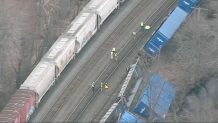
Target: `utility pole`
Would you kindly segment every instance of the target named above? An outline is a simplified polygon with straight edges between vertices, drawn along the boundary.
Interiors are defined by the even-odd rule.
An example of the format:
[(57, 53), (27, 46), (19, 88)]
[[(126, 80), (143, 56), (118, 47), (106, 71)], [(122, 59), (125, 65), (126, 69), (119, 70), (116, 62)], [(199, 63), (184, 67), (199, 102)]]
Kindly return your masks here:
[[(197, 72), (198, 74), (197, 69), (197, 67), (200, 63), (200, 41), (198, 41), (198, 50), (196, 45), (194, 49), (197, 49), (197, 51), (196, 50), (193, 52), (197, 52), (194, 54), (198, 57), (197, 59), (195, 64), (194, 62), (194, 70), (195, 68), (193, 80), (194, 82), (196, 79), (197, 74), (196, 76)], [(193, 8), (195, 10), (199, 11), (198, 12), (197, 15), (198, 13), (197, 18), (197, 24), (200, 24), (200, 11), (203, 10), (209, 10), (204, 8), (198, 7), (190, 7)], [(197, 38), (199, 34), (199, 31), (197, 31), (196, 38), (195, 40), (197, 41), (198, 39)], [(194, 60), (195, 62), (195, 59)]]
[(191, 7), (191, 8), (199, 10), (198, 11), (198, 21), (200, 16), (200, 11), (203, 10), (209, 10), (204, 8), (198, 7)]
[(156, 73), (158, 73), (158, 69), (159, 65), (158, 67), (159, 63), (159, 57), (160, 59), (162, 45), (159, 47), (159, 53), (157, 63), (156, 69)]

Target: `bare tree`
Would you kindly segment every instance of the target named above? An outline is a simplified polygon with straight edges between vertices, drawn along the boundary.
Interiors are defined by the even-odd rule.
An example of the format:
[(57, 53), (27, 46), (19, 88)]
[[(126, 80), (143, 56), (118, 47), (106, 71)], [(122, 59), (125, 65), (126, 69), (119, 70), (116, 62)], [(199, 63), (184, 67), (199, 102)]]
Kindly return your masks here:
[[(152, 68), (152, 63), (153, 65), (156, 61), (156, 64), (158, 64), (157, 61), (159, 60), (153, 61), (153, 59), (152, 58), (146, 55), (140, 55), (139, 57), (142, 68), (142, 70), (144, 74), (143, 82), (144, 80), (145, 82), (145, 84), (148, 89), (148, 87), (151, 88), (147, 90), (148, 98), (146, 99), (149, 103), (149, 112), (147, 113), (150, 113), (145, 115), (148, 115), (148, 122), (152, 122), (156, 117), (156, 119), (159, 118), (155, 116), (155, 114), (154, 110), (159, 99), (159, 95), (158, 97), (155, 92), (157, 88), (156, 84), (153, 83), (157, 83), (158, 80), (153, 82), (150, 81), (150, 78), (153, 72), (154, 71), (156, 71), (153, 69), (159, 70), (156, 68)], [(158, 67), (158, 65), (155, 66)]]
[(184, 110), (185, 111), (181, 114), (180, 119), (181, 117), (181, 121), (198, 122), (212, 122), (213, 120), (213, 116), (211, 111), (212, 105), (212, 103), (210, 99), (206, 99), (202, 101), (200, 100), (195, 96), (190, 96), (192, 97), (188, 97), (188, 100), (189, 104), (188, 108)]

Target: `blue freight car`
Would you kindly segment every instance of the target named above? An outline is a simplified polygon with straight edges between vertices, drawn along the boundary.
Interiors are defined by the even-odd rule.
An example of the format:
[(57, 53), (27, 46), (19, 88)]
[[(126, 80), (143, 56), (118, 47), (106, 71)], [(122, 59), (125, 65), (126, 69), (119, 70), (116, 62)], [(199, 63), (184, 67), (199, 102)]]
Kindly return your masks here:
[(179, 1), (178, 6), (182, 8), (184, 10), (189, 13), (190, 12), (191, 12), (193, 8), (191, 7), (194, 7), (198, 5), (201, 1), (202, 0), (180, 0), (180, 3)]
[(144, 123), (141, 119), (137, 117), (133, 114), (126, 110), (125, 110), (119, 122), (120, 123)]
[[(151, 82), (145, 89), (142, 96), (137, 104), (136, 108), (134, 110), (135, 112), (144, 117), (147, 119), (149, 118), (150, 114), (150, 110), (152, 110), (151, 112), (155, 115), (152, 115), (163, 119), (165, 118), (171, 104), (175, 95), (176, 91), (176, 90), (170, 83), (166, 81), (156, 73), (153, 73), (150, 79), (150, 83)], [(152, 107), (151, 109), (149, 108)]]
[(173, 35), (177, 29), (178, 29), (181, 24), (185, 19), (187, 17), (188, 13), (179, 7), (176, 7), (176, 8), (168, 18), (159, 29), (150, 40), (148, 44), (143, 48), (148, 54), (154, 57), (159, 53), (160, 45), (163, 49), (164, 46), (169, 40)]

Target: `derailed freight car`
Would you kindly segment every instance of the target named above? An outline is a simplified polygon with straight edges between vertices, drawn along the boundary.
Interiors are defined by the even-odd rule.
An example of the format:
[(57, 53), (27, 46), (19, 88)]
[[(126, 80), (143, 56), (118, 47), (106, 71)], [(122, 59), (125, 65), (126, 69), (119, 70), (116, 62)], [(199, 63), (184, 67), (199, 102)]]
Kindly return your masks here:
[(121, 119), (120, 117), (119, 123), (132, 123), (130, 122), (135, 123), (146, 123), (144, 122), (139, 118), (130, 112), (126, 110), (125, 109), (124, 114), (123, 112)]
[(43, 60), (48, 61), (54, 63), (56, 67), (55, 68), (55, 77), (57, 78), (61, 73), (70, 61), (74, 58), (75, 54), (75, 39), (71, 37), (65, 36), (60, 36), (57, 40), (45, 55), (42, 59)]
[(23, 84), (21, 85), (20, 89), (24, 89), (31, 90), (35, 91), (36, 95), (36, 100), (35, 98), (36, 106), (37, 106), (41, 99), (51, 86), (54, 84), (55, 80), (55, 66), (54, 64), (47, 61), (40, 61), (38, 64), (27, 78)]
[(119, 5), (119, 1), (117, 0), (93, 0), (89, 2), (84, 9), (84, 10), (89, 11), (91, 11), (97, 14), (97, 19), (98, 29), (100, 29), (100, 25), (102, 25), (105, 20)]
[(86, 11), (82, 11), (64, 32), (63, 35), (66, 36), (72, 37), (74, 38), (76, 42), (75, 47), (76, 53), (79, 53), (81, 50), (93, 35), (96, 33), (97, 29), (97, 15), (94, 13), (93, 13)]
[(143, 49), (148, 53), (148, 55), (155, 57), (159, 52), (159, 50), (165, 46), (165, 45), (173, 35), (188, 15), (188, 13), (179, 7), (176, 7), (176, 8), (163, 24), (153, 36), (149, 41), (144, 47)]
[(144, 91), (141, 96), (134, 110), (134, 112), (135, 112), (147, 119), (149, 119), (150, 116), (152, 116), (151, 118), (165, 119), (171, 104), (174, 98), (176, 91), (176, 90), (173, 85), (166, 81), (160, 76), (156, 73), (151, 74), (150, 83), (145, 87)]
[(35, 92), (30, 90), (20, 90), (20, 89), (15, 92), (15, 93), (11, 98), (8, 103), (4, 108), (0, 114), (0, 121), (3, 122), (9, 122), (13, 123), (18, 122), (27, 122), (29, 119), (32, 113), (34, 112), (35, 108)]

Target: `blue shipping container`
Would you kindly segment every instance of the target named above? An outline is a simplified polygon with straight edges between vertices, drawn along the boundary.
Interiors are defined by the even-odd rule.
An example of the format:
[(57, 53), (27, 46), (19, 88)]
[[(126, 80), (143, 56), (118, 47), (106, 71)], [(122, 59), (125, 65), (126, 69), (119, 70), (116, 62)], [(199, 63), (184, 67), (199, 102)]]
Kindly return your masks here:
[(157, 31), (155, 35), (154, 35), (150, 41), (151, 43), (152, 41), (152, 43), (157, 45), (157, 48), (158, 46), (160, 50), (160, 46), (164, 47), (164, 46), (168, 41), (169, 39), (162, 34), (161, 32)]
[(137, 117), (133, 114), (126, 110), (125, 110), (119, 122), (120, 123), (144, 123), (141, 119)]
[(192, 11), (193, 8), (191, 7), (195, 7), (202, 1), (200, 0), (180, 0), (179, 4), (178, 2), (178, 6), (179, 6), (187, 12), (188, 12), (188, 13)]
[(150, 55), (154, 57), (158, 54), (159, 50), (157, 45), (153, 44), (152, 42), (148, 42), (148, 43), (144, 48), (145, 51)]
[(150, 55), (154, 57), (159, 53), (159, 48), (161, 44), (163, 49), (163, 47), (173, 35), (175, 32), (179, 27), (183, 21), (184, 21), (188, 14), (179, 7), (176, 7), (176, 8), (168, 18), (159, 29), (151, 39), (148, 44), (144, 47), (144, 51), (145, 51)]
[(184, 21), (188, 14), (189, 13), (187, 13), (180, 8), (178, 7), (176, 7), (176, 8), (172, 13), (167, 19), (164, 23), (159, 29), (160, 34), (161, 33), (169, 39), (170, 39), (179, 27), (183, 21)]
[[(148, 107), (152, 107), (152, 111), (151, 112), (155, 114), (153, 115), (160, 117), (165, 118), (166, 115), (169, 109), (175, 95), (176, 91), (176, 90), (171, 84), (166, 81), (156, 73), (153, 73), (150, 79), (150, 83), (149, 84), (145, 89), (142, 96), (141, 96), (140, 100), (137, 105), (134, 111), (147, 119), (149, 118), (150, 108)], [(156, 101), (156, 105), (155, 103)]]

